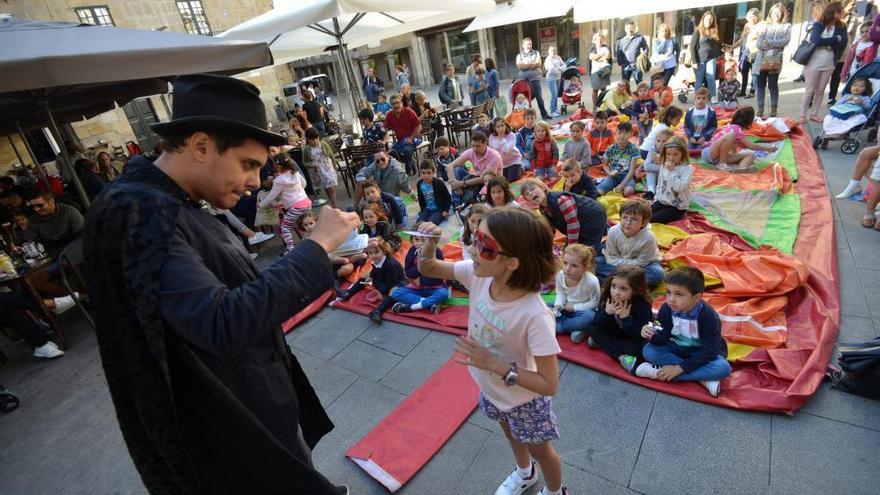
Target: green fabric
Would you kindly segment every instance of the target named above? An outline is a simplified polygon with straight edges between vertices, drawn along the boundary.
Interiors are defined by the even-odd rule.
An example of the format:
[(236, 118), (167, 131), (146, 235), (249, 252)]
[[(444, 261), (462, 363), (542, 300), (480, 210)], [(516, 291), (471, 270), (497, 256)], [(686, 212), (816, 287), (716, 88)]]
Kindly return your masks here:
[[(709, 222), (718, 227), (737, 234), (751, 246), (757, 248), (762, 245), (770, 245), (787, 254), (791, 254), (797, 237), (801, 212), (800, 197), (796, 194), (775, 194), (772, 202), (761, 199), (760, 203), (757, 198), (768, 194), (764, 191), (742, 191), (734, 189), (713, 188), (700, 190), (718, 196), (727, 193), (731, 195), (730, 201), (718, 201), (714, 203), (710, 199), (707, 205), (715, 208), (708, 208), (698, 203), (700, 193), (695, 191), (695, 197), (690, 206), (691, 210), (699, 212), (705, 216)], [(748, 212), (751, 218), (745, 218), (742, 212), (733, 210), (728, 204), (741, 204), (749, 204)], [(753, 195), (755, 199), (750, 201), (741, 197)]]

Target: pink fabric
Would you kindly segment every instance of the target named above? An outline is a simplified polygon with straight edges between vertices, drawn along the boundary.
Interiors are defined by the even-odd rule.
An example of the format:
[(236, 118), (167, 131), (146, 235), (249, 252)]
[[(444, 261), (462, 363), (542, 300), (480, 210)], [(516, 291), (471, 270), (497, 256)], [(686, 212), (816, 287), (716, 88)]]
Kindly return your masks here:
[(482, 157), (478, 156), (472, 148), (463, 151), (460, 156), (466, 161), (471, 161), (474, 168), (473, 175), (481, 175), (488, 171), (494, 171), (500, 174), (503, 168), (503, 161), (501, 155), (495, 150), (487, 147), (486, 151)]

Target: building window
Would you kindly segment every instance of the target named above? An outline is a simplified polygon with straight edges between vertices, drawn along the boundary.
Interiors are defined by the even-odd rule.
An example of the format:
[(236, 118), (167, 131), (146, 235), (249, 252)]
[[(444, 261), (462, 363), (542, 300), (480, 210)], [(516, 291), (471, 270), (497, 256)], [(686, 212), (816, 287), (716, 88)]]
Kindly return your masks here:
[(186, 1), (177, 1), (177, 7), (183, 19), (184, 25), (188, 33), (193, 34), (206, 35), (211, 36), (212, 32), (200, 0), (188, 0)]
[(91, 6), (89, 7), (84, 7), (76, 8), (75, 11), (81, 23), (99, 26), (116, 26), (110, 14), (109, 7), (105, 6)]

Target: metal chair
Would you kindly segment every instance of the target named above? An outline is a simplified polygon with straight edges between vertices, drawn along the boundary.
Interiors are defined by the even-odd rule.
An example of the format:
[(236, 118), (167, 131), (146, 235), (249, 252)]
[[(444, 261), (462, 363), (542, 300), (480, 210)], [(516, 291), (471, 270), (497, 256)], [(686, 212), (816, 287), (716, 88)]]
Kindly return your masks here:
[(345, 181), (347, 190), (349, 182), (353, 191), (356, 189), (356, 174), (363, 166), (366, 160), (371, 159), (379, 151), (384, 150), (381, 143), (375, 142), (354, 146), (344, 147), (342, 151), (346, 166), (343, 173), (343, 181)]
[(471, 130), (474, 124), (474, 111), (476, 107), (469, 107), (445, 113), (446, 125), (447, 131), (450, 141), (457, 148), (462, 149), (462, 144), (458, 138), (458, 134), (464, 134), (464, 144), (469, 143)]
[[(330, 136), (326, 139), (332, 150), (336, 159), (337, 166), (336, 167), (336, 171), (340, 176), (345, 177), (346, 169), (348, 165), (344, 160), (342, 151), (343, 145), (343, 141), (342, 136), (337, 134)], [(347, 181), (343, 180), (348, 196), (351, 197), (352, 192)]]
[(93, 319), (83, 304), (83, 298), (78, 296), (73, 284), (71, 282), (71, 278), (75, 278), (76, 284), (83, 288), (85, 287), (85, 282), (80, 269), (84, 261), (84, 258), (81, 238), (77, 238), (66, 246), (62, 251), (59, 256), (60, 277), (62, 284), (69, 293), (73, 300), (76, 306), (82, 313), (93, 328), (96, 327)]

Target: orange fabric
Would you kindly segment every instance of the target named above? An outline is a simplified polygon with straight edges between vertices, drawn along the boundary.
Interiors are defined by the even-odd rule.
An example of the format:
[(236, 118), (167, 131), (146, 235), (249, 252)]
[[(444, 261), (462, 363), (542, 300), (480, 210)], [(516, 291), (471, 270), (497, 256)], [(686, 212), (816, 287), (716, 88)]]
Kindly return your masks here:
[(525, 125), (524, 114), (524, 110), (515, 110), (505, 116), (505, 120), (515, 132), (521, 128)]
[(722, 281), (723, 287), (713, 290), (714, 293), (730, 296), (768, 296), (785, 294), (803, 285), (808, 275), (808, 270), (805, 264), (798, 259), (784, 254), (774, 249), (762, 249), (755, 251), (739, 251), (721, 241), (719, 237), (712, 234), (699, 234), (683, 240), (668, 251), (664, 257), (666, 261), (677, 259), (685, 262)]
[(777, 162), (754, 173), (732, 174), (730, 172), (694, 166), (694, 172), (691, 185), (704, 188), (721, 187), (748, 190), (761, 190), (766, 191), (775, 190), (786, 194), (793, 190), (793, 184), (789, 172)]
[(784, 140), (787, 136), (771, 125), (760, 123), (753, 123), (748, 129), (743, 132), (747, 135), (756, 137), (766, 142)]
[(784, 344), (787, 336), (787, 321), (784, 310), (788, 302), (788, 296), (757, 297), (745, 299), (735, 299), (708, 293), (705, 296), (706, 301), (714, 307), (721, 317), (722, 333), (727, 341), (739, 343), (764, 348), (775, 348)]

